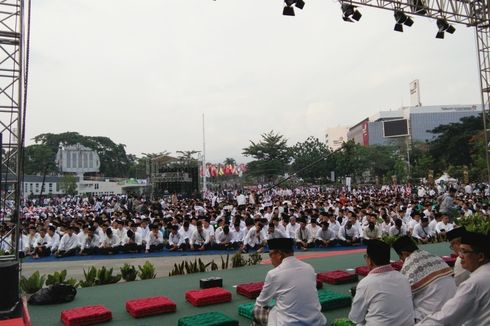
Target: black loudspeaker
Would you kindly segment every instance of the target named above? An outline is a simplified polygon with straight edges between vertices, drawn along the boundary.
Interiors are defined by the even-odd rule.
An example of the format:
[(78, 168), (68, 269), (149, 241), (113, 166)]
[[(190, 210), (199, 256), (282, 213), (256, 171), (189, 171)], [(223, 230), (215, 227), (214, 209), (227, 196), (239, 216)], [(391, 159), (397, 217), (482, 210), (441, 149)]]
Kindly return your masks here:
[(20, 316), (18, 309), (20, 307), (19, 300), (19, 261), (5, 261), (0, 263), (0, 319), (6, 319)]

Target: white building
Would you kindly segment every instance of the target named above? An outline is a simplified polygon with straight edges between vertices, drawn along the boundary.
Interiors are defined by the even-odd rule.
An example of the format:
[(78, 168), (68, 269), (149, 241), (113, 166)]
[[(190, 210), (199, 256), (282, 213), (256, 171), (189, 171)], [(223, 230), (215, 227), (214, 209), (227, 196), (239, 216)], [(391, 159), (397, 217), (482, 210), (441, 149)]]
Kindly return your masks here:
[(344, 126), (339, 126), (331, 128), (327, 128), (325, 136), (326, 145), (333, 150), (335, 150), (341, 147), (344, 142), (347, 142), (347, 135), (349, 128)]

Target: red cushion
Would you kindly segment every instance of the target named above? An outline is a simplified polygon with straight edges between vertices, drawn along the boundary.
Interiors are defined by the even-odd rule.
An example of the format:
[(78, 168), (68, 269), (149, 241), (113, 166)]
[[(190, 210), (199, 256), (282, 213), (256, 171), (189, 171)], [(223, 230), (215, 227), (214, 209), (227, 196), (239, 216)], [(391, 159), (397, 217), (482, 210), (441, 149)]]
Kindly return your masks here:
[(197, 290), (190, 290), (185, 293), (186, 300), (195, 306), (202, 306), (219, 303), (230, 302), (232, 298), (232, 295), (230, 291), (224, 289), (219, 287), (214, 287), (216, 288), (212, 288)]
[(355, 270), (356, 274), (360, 276), (364, 276), (368, 275), (369, 271), (369, 267), (367, 266), (358, 266), (360, 267), (356, 267)]
[(455, 253), (451, 253), (451, 255), (450, 256), (454, 258), (457, 258), (458, 256), (459, 255)]
[(450, 266), (451, 266), (451, 267), (455, 265), (456, 259), (456, 258), (448, 256), (444, 256), (440, 257)]
[(257, 282), (255, 283), (250, 283), (242, 284), (238, 285), (236, 289), (237, 293), (242, 295), (250, 299), (254, 299), (258, 297), (259, 296), (264, 284), (264, 282)]
[(322, 289), (323, 287), (323, 282), (317, 279), (316, 282), (316, 288), (318, 289)]
[(358, 276), (356, 274), (347, 272), (342, 270), (334, 270), (336, 271), (332, 271), (320, 273), (317, 274), (317, 280), (318, 280), (332, 284), (338, 284), (345, 283), (354, 282), (358, 280)]
[(132, 300), (126, 301), (126, 309), (128, 313), (132, 316), (136, 318), (150, 316), (165, 313), (176, 312), (176, 305), (173, 301), (166, 297), (162, 296), (157, 297), (143, 298)]
[(391, 265), (395, 270), (399, 271), (401, 270), (403, 265), (403, 261), (399, 260), (399, 261), (392, 262)]
[(108, 321), (112, 319), (112, 312), (105, 307), (101, 305), (95, 305), (93, 306), (89, 306), (81, 307), (65, 310), (61, 312), (61, 320), (65, 325), (70, 326), (76, 326), (91, 325), (100, 323)]

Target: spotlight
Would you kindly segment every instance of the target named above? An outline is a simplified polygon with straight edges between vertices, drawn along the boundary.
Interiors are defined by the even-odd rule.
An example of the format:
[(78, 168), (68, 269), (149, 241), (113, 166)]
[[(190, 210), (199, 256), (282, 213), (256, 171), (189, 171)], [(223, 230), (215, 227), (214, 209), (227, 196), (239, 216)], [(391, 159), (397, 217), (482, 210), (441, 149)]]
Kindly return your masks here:
[(401, 24), (396, 23), (394, 27), (394, 31), (401, 32), (403, 32), (403, 25)]
[(303, 9), (305, 4), (306, 3), (302, 0), (297, 0), (295, 6), (299, 9)]
[(438, 33), (436, 34), (436, 38), (443, 39), (444, 37), (444, 32), (449, 32), (447, 33), (453, 34), (456, 30), (454, 26), (450, 25), (449, 24), (445, 19), (441, 18), (439, 18), (436, 23), (438, 28)]
[(285, 6), (283, 9), (283, 15), (290, 16), (295, 16), (294, 8), (289, 6)]
[(347, 22), (352, 22), (351, 18), (357, 21), (359, 21), (362, 16), (362, 15), (356, 8), (355, 10), (356, 7), (351, 4), (342, 3), (341, 8), (343, 15), (342, 19)]
[(403, 11), (396, 10), (394, 13), (394, 17), (396, 22), (394, 29), (394, 30), (399, 32), (403, 32), (403, 24), (410, 27), (411, 26), (412, 26), (414, 22), (411, 17), (407, 16)]

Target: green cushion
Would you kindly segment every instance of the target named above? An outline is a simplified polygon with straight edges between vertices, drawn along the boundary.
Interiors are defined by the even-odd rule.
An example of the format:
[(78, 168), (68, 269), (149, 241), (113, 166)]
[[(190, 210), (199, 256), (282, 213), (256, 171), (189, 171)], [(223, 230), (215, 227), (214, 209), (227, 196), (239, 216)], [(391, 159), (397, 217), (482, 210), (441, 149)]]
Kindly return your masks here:
[(255, 304), (256, 303), (245, 303), (247, 304), (242, 304), (238, 306), (238, 311), (239, 315), (251, 320), (253, 319), (253, 311)]
[(178, 326), (239, 326), (239, 322), (219, 312), (209, 312), (207, 313), (198, 314), (196, 315), (183, 317), (178, 320)]
[(327, 290), (318, 290), (318, 296), (322, 309), (320, 310), (324, 311), (336, 309), (346, 307), (350, 307), (351, 303), (351, 296), (342, 294)]

